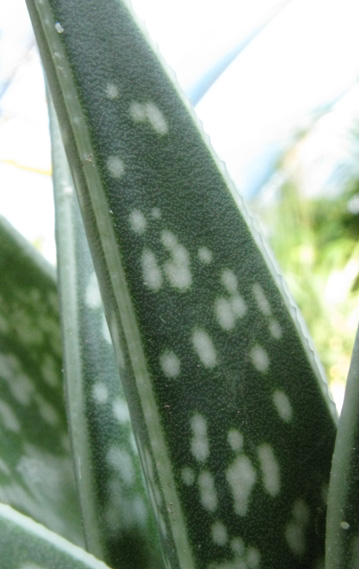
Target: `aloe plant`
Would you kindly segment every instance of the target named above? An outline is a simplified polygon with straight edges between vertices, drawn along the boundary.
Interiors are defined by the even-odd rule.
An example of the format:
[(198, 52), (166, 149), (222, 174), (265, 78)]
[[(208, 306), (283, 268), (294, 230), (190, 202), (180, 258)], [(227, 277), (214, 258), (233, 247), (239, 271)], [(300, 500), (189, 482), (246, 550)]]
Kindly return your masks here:
[[(102, 567), (91, 556), (13, 509), (17, 509), (56, 531), (45, 514), (56, 511), (66, 529), (69, 515), (81, 511), (86, 549), (110, 566), (228, 569), (273, 569), (355, 567), (359, 560), (356, 553), (341, 565), (335, 565), (330, 550), (324, 562), (325, 518), (327, 495), (336, 431), (336, 417), (321, 367), (301, 316), (261, 235), (171, 75), (124, 0), (27, 0), (57, 118), (51, 112), (58, 256), (58, 275), (68, 418), (79, 503), (75, 500), (58, 511), (49, 500), (42, 519), (36, 514), (44, 494), (36, 494), (32, 509), (2, 492), (0, 515), (0, 542), (8, 567)], [(17, 398), (5, 391), (6, 405), (0, 408), (5, 440), (1, 470), (15, 476), (22, 452), (12, 455), (12, 431), (27, 440), (16, 415)], [(24, 347), (17, 334), (8, 348), (24, 354), (24, 362), (30, 361), (32, 342)], [(327, 522), (329, 539), (337, 540), (339, 513), (331, 511)], [(2, 314), (3, 343), (7, 342), (12, 311)], [(41, 298), (34, 296), (34, 332), (39, 329), (36, 318), (43, 308)], [(338, 484), (330, 483), (330, 504), (337, 502)], [(52, 445), (48, 425), (41, 430), (43, 444)], [(46, 415), (45, 397), (36, 396), (40, 414)], [(345, 496), (356, 497), (356, 478), (352, 474), (350, 490)], [(55, 435), (64, 441), (66, 432), (58, 420)], [(53, 413), (60, 413), (62, 401), (55, 396)], [(23, 310), (17, 329), (26, 331)], [(51, 347), (41, 344), (42, 356), (45, 360)], [(12, 231), (7, 227), (4, 243), (11, 239)], [(345, 441), (338, 444), (351, 445), (354, 435)], [(61, 145), (58, 120), (67, 160)], [(26, 306), (28, 294), (19, 298)], [(46, 380), (49, 369), (41, 369)]]

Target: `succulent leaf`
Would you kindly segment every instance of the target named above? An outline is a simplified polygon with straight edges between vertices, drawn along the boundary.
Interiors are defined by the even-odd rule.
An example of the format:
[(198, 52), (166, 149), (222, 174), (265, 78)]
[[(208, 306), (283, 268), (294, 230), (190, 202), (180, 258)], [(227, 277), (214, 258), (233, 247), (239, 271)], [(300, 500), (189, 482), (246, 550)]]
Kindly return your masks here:
[(99, 561), (83, 550), (28, 517), (21, 514), (7, 505), (0, 504), (0, 538), (1, 566), (7, 569), (103, 569), (109, 569), (107, 565)]
[(60, 299), (62, 320), (67, 403), (73, 452), (75, 457), (78, 485), (87, 545), (90, 552), (109, 563), (110, 567), (148, 568), (161, 566), (161, 559), (155, 522), (146, 491), (136, 445), (131, 426), (129, 413), (104, 312), (96, 276), (87, 242), (75, 192), (54, 110), (50, 105), (52, 152), (56, 221), (56, 233)]
[(104, 303), (107, 320), (121, 371), (141, 458), (161, 534), (166, 564), (170, 567), (228, 569), (243, 567), (257, 569), (317, 567), (323, 556), (324, 531), (321, 527), (335, 433), (335, 415), (312, 344), (280, 275), (241, 200), (203, 134), (193, 114), (135, 20), (127, 3), (114, 0), (27, 0), (60, 123)]
[(56, 282), (53, 269), (30, 244), (15, 231), (2, 217), (0, 223), (0, 261), (1, 265), (0, 298), (0, 500), (12, 506), (76, 543), (84, 543), (64, 406), (62, 374), (62, 354)]
[(344, 402), (338, 426), (338, 431), (336, 439), (328, 496), (327, 534), (326, 541), (326, 569), (353, 569), (358, 566), (359, 554), (359, 514), (358, 510), (359, 498), (359, 367), (359, 333), (357, 333), (347, 383)]

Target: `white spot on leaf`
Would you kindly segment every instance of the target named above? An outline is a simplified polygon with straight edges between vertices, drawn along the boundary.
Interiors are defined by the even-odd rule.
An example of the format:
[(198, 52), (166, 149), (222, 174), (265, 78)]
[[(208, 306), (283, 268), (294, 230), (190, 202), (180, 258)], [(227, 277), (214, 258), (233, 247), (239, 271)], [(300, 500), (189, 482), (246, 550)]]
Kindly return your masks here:
[(264, 315), (269, 316), (271, 315), (271, 308), (269, 303), (264, 293), (263, 289), (259, 283), (255, 283), (252, 288), (253, 294), (259, 309)]
[(170, 378), (174, 378), (178, 376), (180, 372), (180, 360), (173, 351), (165, 351), (160, 358), (160, 362), (162, 370), (166, 377)]
[(130, 106), (130, 114), (132, 118), (135, 122), (148, 122), (158, 135), (163, 135), (168, 133), (168, 125), (166, 120), (163, 114), (156, 104), (152, 102), (141, 103), (137, 102), (133, 102)]
[(190, 287), (192, 283), (192, 277), (190, 269), (190, 263), (189, 254), (185, 247), (179, 243), (176, 236), (170, 231), (166, 230), (161, 233), (161, 239), (164, 246), (169, 252), (171, 256), (169, 260), (164, 264), (165, 273), (172, 286), (182, 292), (187, 291)]
[(135, 477), (135, 473), (133, 463), (130, 455), (124, 450), (116, 446), (112, 446), (109, 450), (107, 454), (107, 461), (111, 467), (115, 469), (118, 473), (123, 481), (128, 485), (133, 484)]
[(209, 264), (212, 262), (213, 256), (212, 252), (206, 247), (200, 247), (198, 251), (198, 256), (200, 261), (205, 264)]
[(310, 511), (308, 505), (300, 498), (294, 502), (292, 510), (292, 520), (289, 521), (285, 529), (285, 535), (288, 546), (293, 553), (298, 556), (303, 556), (306, 551), (306, 531), (310, 518)]
[(262, 478), (264, 487), (268, 494), (273, 497), (277, 496), (280, 490), (280, 469), (272, 448), (270, 444), (264, 443), (258, 447), (258, 455), (261, 469), (262, 473)]
[(142, 251), (141, 260), (142, 270), (144, 283), (151, 291), (157, 292), (162, 287), (163, 279), (162, 274), (155, 255), (151, 250), (146, 248)]
[(218, 521), (214, 523), (213, 523), (211, 527), (211, 531), (212, 539), (215, 544), (220, 546), (224, 546), (227, 542), (228, 538), (227, 530), (223, 523), (222, 523)]
[(129, 221), (131, 228), (134, 232), (138, 234), (142, 234), (146, 231), (147, 223), (146, 219), (144, 215), (140, 210), (136, 209), (135, 209), (130, 213), (129, 217)]
[(267, 352), (260, 345), (256, 344), (250, 351), (250, 356), (253, 364), (256, 369), (260, 372), (264, 373), (268, 370), (269, 366), (269, 358)]
[(113, 403), (112, 407), (113, 411), (113, 414), (116, 420), (121, 423), (128, 423), (130, 420), (130, 416), (128, 407), (127, 402), (119, 397), (117, 397)]
[(214, 479), (212, 475), (209, 471), (202, 471), (199, 475), (198, 479), (198, 483), (200, 492), (200, 501), (203, 507), (207, 510), (212, 512), (216, 510), (218, 502), (217, 495), (214, 484)]
[(228, 293), (232, 294), (237, 292), (238, 285), (238, 281), (236, 276), (235, 275), (232, 270), (228, 269), (224, 269), (221, 276), (221, 281), (224, 287), (227, 289)]
[(278, 340), (282, 337), (282, 331), (280, 325), (277, 320), (271, 320), (269, 324), (269, 328), (270, 332), (273, 337), (274, 338)]
[(256, 569), (259, 567), (261, 558), (260, 553), (255, 547), (250, 546), (247, 550), (247, 554), (246, 556), (248, 569)]
[(249, 458), (241, 453), (226, 471), (226, 478), (231, 490), (234, 502), (234, 511), (240, 516), (246, 516), (249, 506), (250, 495), (257, 478), (256, 472)]
[(161, 212), (161, 211), (158, 207), (154, 207), (151, 211), (151, 214), (154, 219), (160, 219), (162, 215)]
[(223, 269), (221, 276), (221, 280), (222, 284), (226, 289), (230, 297), (220, 297), (216, 299), (214, 308), (217, 321), (222, 328), (227, 331), (232, 330), (235, 326), (237, 318), (241, 318), (246, 314), (247, 308), (246, 304), (238, 291), (238, 280), (234, 273), (229, 269)]
[(188, 467), (184, 467), (181, 472), (181, 476), (182, 480), (186, 486), (190, 486), (194, 484), (195, 480), (195, 474), (192, 468)]
[(223, 329), (228, 331), (234, 328), (236, 320), (229, 301), (225, 298), (221, 297), (216, 300), (215, 304), (215, 308), (216, 318), (219, 324)]
[(273, 401), (279, 415), (282, 420), (288, 423), (291, 421), (293, 412), (292, 407), (289, 400), (287, 396), (284, 392), (280, 390), (276, 390), (273, 394)]
[(106, 164), (109, 172), (112, 177), (117, 179), (121, 178), (124, 173), (125, 170), (123, 162), (118, 156), (110, 156), (107, 160)]
[(92, 396), (96, 403), (99, 404), (105, 404), (108, 400), (108, 390), (105, 384), (100, 382), (98, 382), (93, 385), (92, 390)]
[(212, 340), (209, 335), (204, 329), (200, 328), (194, 328), (192, 335), (192, 343), (203, 365), (208, 368), (213, 368), (217, 363), (217, 356), (215, 348)]
[(233, 428), (228, 433), (227, 439), (232, 449), (236, 452), (238, 452), (242, 450), (243, 446), (243, 436), (238, 430)]
[(106, 91), (105, 89), (106, 97), (112, 100), (118, 98), (119, 92), (118, 87), (113, 83), (108, 83), (106, 86)]
[(194, 457), (200, 462), (204, 462), (208, 458), (209, 454), (209, 443), (207, 433), (207, 423), (204, 417), (198, 413), (192, 417), (190, 422), (193, 435), (191, 441), (191, 452)]
[(238, 537), (236, 537), (231, 540), (231, 548), (236, 558), (237, 557), (243, 557), (245, 552), (245, 544), (242, 538)]

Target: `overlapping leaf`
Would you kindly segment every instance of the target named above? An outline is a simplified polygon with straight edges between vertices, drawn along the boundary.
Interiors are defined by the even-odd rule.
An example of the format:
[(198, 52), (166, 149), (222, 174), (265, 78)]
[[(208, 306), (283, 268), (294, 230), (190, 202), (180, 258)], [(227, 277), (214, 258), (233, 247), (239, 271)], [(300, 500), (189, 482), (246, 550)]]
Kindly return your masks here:
[(5, 569), (103, 569), (109, 569), (107, 565), (99, 561), (80, 548), (27, 517), (19, 513), (7, 505), (0, 504), (0, 538), (1, 566)]
[(2, 218), (0, 224), (0, 264), (1, 268), (0, 291), (0, 501), (7, 503), (77, 543), (83, 543), (82, 531), (64, 405), (62, 373), (62, 354), (56, 283), (53, 269), (42, 258), (39, 253)]
[(68, 412), (72, 436), (72, 446), (76, 462), (77, 478), (88, 549), (113, 567), (134, 569), (161, 568), (161, 557), (155, 524), (145, 488), (137, 450), (131, 426), (129, 413), (104, 313), (96, 276), (87, 242), (72, 180), (54, 112), (51, 111), (51, 124), (56, 214), (56, 227), (65, 370), (67, 385)]

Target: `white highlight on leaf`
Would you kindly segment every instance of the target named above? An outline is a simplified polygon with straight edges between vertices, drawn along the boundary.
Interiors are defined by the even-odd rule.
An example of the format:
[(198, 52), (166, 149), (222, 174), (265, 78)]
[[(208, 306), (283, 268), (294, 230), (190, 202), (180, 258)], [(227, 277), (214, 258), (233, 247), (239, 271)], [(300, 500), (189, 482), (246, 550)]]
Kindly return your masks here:
[(296, 555), (300, 557), (304, 555), (306, 551), (306, 531), (310, 518), (310, 513), (309, 506), (305, 503), (303, 499), (299, 498), (294, 502), (292, 510), (292, 520), (287, 523), (285, 530), (285, 535), (287, 543), (291, 551)]
[(259, 283), (255, 283), (252, 288), (252, 291), (257, 304), (260, 311), (266, 316), (270, 316), (271, 314), (271, 308), (269, 303), (266, 297), (262, 287)]
[(181, 476), (182, 480), (186, 486), (190, 486), (194, 484), (195, 480), (195, 474), (192, 468), (188, 467), (184, 467), (181, 472)]
[(129, 221), (131, 228), (135, 233), (139, 234), (143, 234), (146, 230), (147, 226), (147, 222), (145, 217), (143, 213), (139, 210), (137, 209), (132, 210), (132, 211), (129, 216)]
[(212, 262), (213, 256), (212, 252), (206, 247), (200, 247), (198, 251), (198, 256), (200, 261), (205, 264), (209, 264)]
[(211, 529), (212, 540), (216, 545), (223, 546), (227, 543), (228, 537), (227, 530), (224, 524), (218, 521), (217, 521), (212, 524)]
[(157, 292), (162, 287), (163, 281), (162, 273), (157, 261), (155, 254), (149, 249), (145, 248), (142, 253), (141, 257), (141, 261), (142, 271), (144, 283), (151, 291)]
[(200, 494), (200, 501), (203, 507), (207, 510), (212, 512), (216, 510), (218, 504), (218, 500), (217, 495), (214, 484), (214, 477), (209, 471), (205, 470), (199, 474), (198, 481), (199, 488)]
[(173, 351), (166, 350), (160, 357), (160, 362), (161, 368), (163, 372), (167, 378), (174, 378), (178, 376), (180, 372), (180, 360)]
[(132, 102), (130, 106), (130, 114), (132, 118), (135, 122), (149, 122), (157, 134), (163, 135), (168, 133), (168, 125), (166, 120), (162, 112), (155, 103), (149, 101), (145, 103)]
[(170, 259), (164, 263), (164, 267), (165, 273), (171, 285), (175, 288), (182, 292), (188, 291), (192, 283), (192, 277), (190, 267), (190, 261), (189, 254), (185, 247), (179, 243), (176, 236), (170, 230), (164, 230), (161, 234), (161, 240), (163, 245), (170, 252)]
[(124, 173), (125, 170), (123, 162), (118, 156), (110, 156), (107, 160), (106, 164), (109, 172), (112, 177), (117, 179), (121, 178)]
[(243, 446), (243, 435), (236, 429), (233, 428), (229, 430), (227, 437), (228, 442), (231, 447), (233, 451), (238, 452), (242, 450)]
[(200, 462), (204, 462), (208, 458), (209, 454), (209, 443), (207, 433), (207, 421), (201, 414), (197, 413), (192, 416), (190, 423), (193, 435), (191, 441), (191, 452), (194, 457)]
[(280, 490), (280, 469), (272, 448), (272, 446), (267, 443), (263, 443), (257, 449), (262, 475), (263, 484), (265, 489), (270, 496), (274, 497), (278, 495)]
[(105, 315), (106, 314), (102, 314), (102, 336), (105, 341), (109, 344), (111, 345), (112, 344), (112, 340), (110, 332)]
[(114, 401), (112, 405), (113, 415), (118, 422), (123, 424), (126, 423), (130, 422), (130, 416), (128, 407), (127, 402), (119, 397), (117, 397)]
[(192, 343), (203, 365), (208, 368), (213, 368), (217, 363), (217, 356), (215, 348), (212, 340), (208, 333), (202, 328), (195, 328), (192, 333)]
[(56, 22), (55, 25), (55, 30), (60, 34), (62, 34), (64, 31), (64, 29), (62, 25), (58, 22)]
[(11, 408), (8, 404), (1, 400), (0, 401), (0, 419), (4, 428), (11, 431), (16, 432), (20, 432), (20, 424), (16, 416)]
[(234, 511), (240, 516), (246, 516), (249, 506), (250, 495), (257, 478), (256, 472), (249, 458), (245, 454), (240, 454), (226, 471), (226, 478), (230, 488), (234, 502)]
[(267, 353), (261, 345), (256, 344), (250, 351), (250, 355), (252, 362), (254, 366), (259, 372), (264, 373), (268, 370), (270, 361)]
[[(56, 550), (60, 550), (73, 561), (72, 566), (84, 566), (90, 569), (107, 569), (105, 564), (86, 552), (83, 548), (78, 547), (54, 532), (49, 530), (42, 525), (37, 523), (27, 516), (22, 515), (12, 508), (4, 504), (0, 504), (0, 515), (2, 519), (8, 520), (13, 523), (19, 528), (39, 539), (48, 544), (48, 547), (55, 547)], [(28, 496), (26, 497), (31, 500), (31, 507), (24, 506), (28, 510), (33, 511), (34, 506), (36, 510), (36, 502)], [(25, 565), (22, 569), (31, 569), (26, 567), (26, 564), (31, 562), (24, 561), (22, 565)], [(47, 566), (46, 569), (53, 569), (53, 566)], [(21, 500), (22, 505), (27, 500)]]
[(105, 89), (106, 97), (112, 100), (116, 99), (119, 95), (119, 91), (117, 85), (116, 85), (113, 83), (108, 83), (106, 86), (106, 91)]
[(87, 287), (86, 286), (85, 299), (86, 304), (89, 308), (96, 309), (101, 307), (102, 303), (97, 277), (95, 272), (93, 272), (90, 277)]
[(108, 400), (108, 391), (107, 387), (104, 383), (98, 382), (93, 385), (92, 390), (92, 396), (96, 403), (99, 404), (105, 404)]
[(292, 419), (293, 412), (291, 404), (287, 396), (284, 392), (280, 390), (276, 390), (273, 394), (273, 402), (281, 419), (286, 422), (289, 423)]

